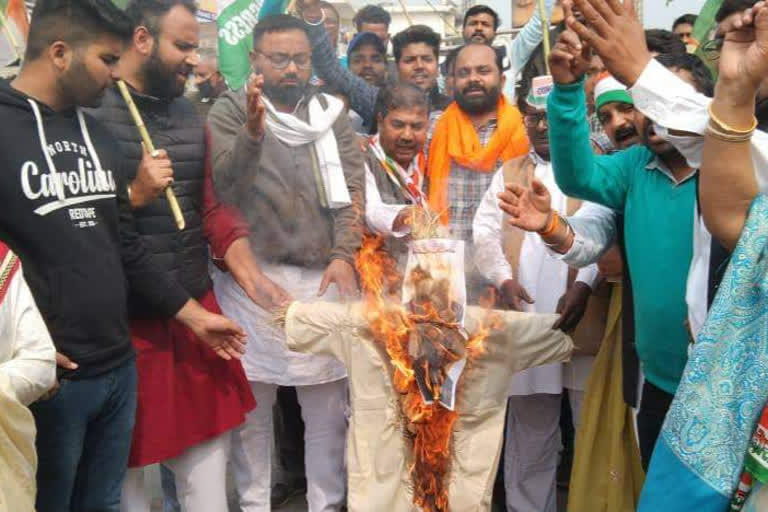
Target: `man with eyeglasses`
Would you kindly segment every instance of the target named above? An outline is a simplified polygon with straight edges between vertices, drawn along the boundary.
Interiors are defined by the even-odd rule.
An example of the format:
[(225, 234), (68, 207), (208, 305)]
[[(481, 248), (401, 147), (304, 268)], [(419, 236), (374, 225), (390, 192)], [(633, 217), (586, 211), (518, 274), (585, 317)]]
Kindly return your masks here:
[[(246, 88), (222, 95), (209, 113), (208, 121), (212, 136), (214, 184), (220, 197), (239, 207), (249, 224), (252, 243), (265, 273), (298, 300), (308, 301), (320, 295), (326, 300), (347, 299), (357, 294), (357, 281), (353, 263), (361, 242), (365, 208), (365, 187), (362, 154), (339, 99), (317, 92), (309, 83), (312, 65), (310, 43), (304, 22), (286, 15), (273, 15), (261, 21), (254, 29), (251, 59), (255, 74)], [(272, 412), (277, 386), (295, 386), (305, 425), (305, 454), (309, 510), (316, 512), (338, 511), (345, 502), (346, 373), (342, 364), (333, 358), (288, 352), (281, 331), (274, 326), (273, 314), (254, 305), (227, 274), (218, 273), (213, 280), (223, 311), (240, 320), (249, 337), (250, 347), (242, 361), (259, 407), (249, 415), (234, 444), (234, 469), (242, 511), (270, 511), (270, 480), (273, 436)]]
[[(570, 287), (568, 263), (547, 256), (547, 247), (536, 233), (509, 232), (497, 197), (505, 191), (505, 181), (530, 184), (535, 187), (547, 187), (551, 196), (552, 208), (563, 216), (571, 214), (581, 206), (580, 202), (567, 197), (556, 185), (549, 152), (546, 98), (552, 87), (552, 77), (542, 76), (518, 88), (517, 100), (532, 147), (530, 153), (510, 161), (496, 173), (478, 208), (473, 224), (474, 262), (485, 277), (498, 287), (503, 305), (512, 309), (541, 313), (561, 313), (561, 318), (552, 326), (568, 332), (573, 330), (581, 320), (598, 277), (597, 266), (591, 265), (581, 269)], [(507, 510), (553, 512), (556, 508), (556, 476), (560, 443), (560, 405), (563, 387), (568, 387), (574, 419), (578, 420), (585, 385), (594, 357), (581, 355), (568, 364), (550, 364), (520, 372), (511, 381), (504, 460), (504, 472)], [(514, 269), (510, 261), (518, 263)], [(517, 236), (519, 243), (511, 242)]]

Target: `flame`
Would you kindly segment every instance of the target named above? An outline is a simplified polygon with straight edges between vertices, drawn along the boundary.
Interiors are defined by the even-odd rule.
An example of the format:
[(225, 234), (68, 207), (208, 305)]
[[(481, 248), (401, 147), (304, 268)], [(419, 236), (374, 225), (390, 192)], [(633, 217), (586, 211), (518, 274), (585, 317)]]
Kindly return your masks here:
[[(394, 370), (392, 377), (394, 388), (400, 395), (400, 403), (405, 421), (405, 428), (412, 447), (413, 461), (410, 470), (414, 491), (414, 503), (424, 512), (444, 512), (449, 510), (447, 476), (450, 469), (452, 432), (459, 413), (444, 408), (436, 399), (429, 404), (424, 401), (417, 382), (417, 372), (430, 377), (425, 379), (433, 396), (437, 397), (444, 377), (441, 365), (458, 360), (465, 355), (471, 359), (484, 352), (483, 341), (498, 323), (497, 316), (489, 313), (475, 332), (467, 340), (459, 334), (460, 326), (450, 299), (449, 287), (437, 279), (432, 279), (429, 271), (417, 266), (407, 278), (410, 284), (423, 290), (407, 307), (402, 304), (399, 295), (402, 278), (394, 262), (385, 251), (381, 237), (365, 237), (356, 261), (364, 296), (366, 319), (374, 338), (384, 345)], [(429, 358), (422, 352), (428, 344)], [(421, 354), (414, 360), (414, 353)]]

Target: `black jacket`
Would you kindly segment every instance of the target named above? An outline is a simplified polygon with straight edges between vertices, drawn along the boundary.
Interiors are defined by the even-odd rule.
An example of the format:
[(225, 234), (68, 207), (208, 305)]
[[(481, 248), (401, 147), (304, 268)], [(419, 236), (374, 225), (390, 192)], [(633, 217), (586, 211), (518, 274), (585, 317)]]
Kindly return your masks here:
[[(170, 100), (159, 99), (132, 91), (133, 98), (156, 148), (166, 149), (173, 166), (174, 176), (173, 188), (187, 225), (183, 231), (178, 230), (164, 194), (134, 212), (137, 230), (162, 270), (179, 283), (193, 297), (198, 298), (212, 286), (208, 271), (208, 249), (203, 230), (203, 199), (205, 144), (204, 122), (190, 101), (182, 97)], [(104, 124), (118, 141), (122, 153), (125, 157), (125, 174), (129, 180), (134, 180), (142, 156), (141, 139), (125, 102), (116, 87), (106, 91), (102, 105), (91, 112), (97, 120)], [(131, 317), (151, 317), (157, 315), (143, 299), (132, 294), (129, 303)]]
[(80, 369), (65, 376), (72, 378), (94, 376), (120, 366), (133, 357), (127, 317), (127, 296), (129, 289), (141, 295), (166, 317), (175, 314), (188, 299), (188, 295), (153, 264), (152, 257), (137, 235), (128, 201), (122, 156), (115, 140), (92, 118), (75, 110), (56, 112), (24, 95), (2, 80), (0, 84), (0, 114), (4, 126), (0, 140), (0, 181), (0, 237), (22, 260), (26, 278), (48, 327), (57, 350), (79, 364)]

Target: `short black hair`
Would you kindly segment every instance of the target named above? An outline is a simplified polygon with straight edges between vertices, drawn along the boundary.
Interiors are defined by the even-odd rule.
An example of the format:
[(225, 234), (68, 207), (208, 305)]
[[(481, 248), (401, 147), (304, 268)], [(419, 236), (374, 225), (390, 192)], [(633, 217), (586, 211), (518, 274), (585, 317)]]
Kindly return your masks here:
[(350, 59), (356, 53), (363, 47), (370, 46), (374, 48), (376, 52), (383, 56), (386, 56), (386, 48), (380, 38), (375, 34), (371, 32), (361, 32), (356, 35), (349, 44), (347, 50), (347, 54)]
[(377, 133), (378, 129), (378, 117), (385, 117), (393, 110), (404, 108), (415, 108), (419, 107), (424, 108), (428, 116), (431, 108), (429, 96), (427, 92), (412, 84), (403, 82), (393, 84), (388, 84), (380, 89), (376, 101), (374, 111), (374, 119), (371, 133)]
[(494, 21), (494, 30), (497, 30), (500, 24), (499, 16), (498, 16), (497, 12), (490, 7), (486, 5), (475, 5), (466, 11), (462, 24), (462, 28), (466, 28), (467, 21), (470, 17), (475, 16), (479, 14), (487, 14), (493, 17)]
[(698, 56), (686, 53), (687, 54), (659, 54), (656, 58), (663, 66), (671, 70), (676, 70), (683, 69), (689, 71), (693, 77), (697, 91), (709, 97), (713, 97), (714, 93), (714, 81), (710, 70)]
[(109, 0), (38, 0), (32, 14), (25, 56), (25, 61), (31, 61), (41, 56), (47, 47), (57, 41), (63, 41), (73, 47), (81, 47), (105, 35), (111, 35), (128, 42), (133, 34), (133, 25), (129, 17)]
[(126, 13), (131, 19), (135, 27), (144, 26), (155, 37), (159, 35), (161, 18), (167, 14), (173, 7), (180, 5), (187, 9), (190, 13), (197, 14), (197, 7), (194, 0), (130, 0), (126, 8)]
[(279, 32), (285, 32), (293, 30), (297, 30), (305, 34), (309, 40), (308, 31), (305, 24), (299, 19), (289, 15), (283, 14), (275, 14), (266, 17), (257, 23), (253, 30), (253, 48), (257, 50), (261, 40), (265, 34)]
[[(469, 47), (476, 46), (480, 46), (489, 48), (494, 53), (495, 57), (495, 62), (500, 74), (502, 74), (504, 69), (503, 62), (503, 55), (492, 46), (488, 44), (479, 42), (472, 41), (465, 44), (458, 48), (454, 60), (455, 61), (463, 50)], [(455, 65), (454, 67), (454, 74), (455, 72)]]
[(341, 22), (341, 18), (339, 12), (335, 6), (329, 2), (323, 0), (323, 1), (318, 2), (320, 3), (318, 4), (321, 9), (325, 8), (329, 9), (336, 15), (337, 21)]
[(684, 14), (675, 20), (672, 26), (672, 31), (679, 25), (684, 24), (688, 24), (694, 26), (697, 19), (697, 15), (693, 14)]
[(434, 53), (436, 60), (439, 56), (439, 51), (441, 40), (441, 36), (428, 26), (424, 25), (413, 25), (396, 34), (392, 40), (393, 52), (396, 63), (400, 60), (404, 47), (416, 43), (424, 43), (433, 48)]
[(369, 4), (358, 10), (353, 19), (353, 22), (358, 32), (362, 30), (361, 27), (363, 23), (374, 24), (385, 24), (388, 28), (391, 23), (391, 15), (381, 7), (376, 5), (371, 5)]
[(662, 29), (650, 29), (645, 31), (646, 43), (649, 51), (661, 54), (682, 54), (687, 52), (686, 46), (681, 40), (679, 36), (670, 31)]
[(758, 0), (724, 0), (715, 16), (715, 21), (719, 23), (732, 14), (743, 11), (754, 6)]

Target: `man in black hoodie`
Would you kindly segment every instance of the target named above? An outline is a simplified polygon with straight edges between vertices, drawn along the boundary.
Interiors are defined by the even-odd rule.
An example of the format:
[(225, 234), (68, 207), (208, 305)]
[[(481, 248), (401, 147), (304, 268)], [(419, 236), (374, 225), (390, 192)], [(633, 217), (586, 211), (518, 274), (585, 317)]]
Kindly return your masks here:
[(244, 348), (243, 331), (226, 318), (205, 311), (186, 291), (153, 265), (152, 258), (135, 231), (121, 155), (116, 142), (79, 106), (96, 106), (111, 81), (125, 41), (131, 34), (131, 22), (108, 0), (40, 0), (33, 13), (24, 65), (13, 83), (0, 83), (0, 113), (6, 127), (0, 136), (0, 237), (22, 258), (25, 274), (58, 351), (60, 388), (54, 396), (31, 407), (37, 424), (37, 446), (39, 461), (37, 511), (42, 512), (119, 511), (121, 485), (129, 453), (136, 401), (136, 374), (127, 316), (127, 292), (141, 295), (159, 315), (175, 316), (223, 358), (239, 357)]

